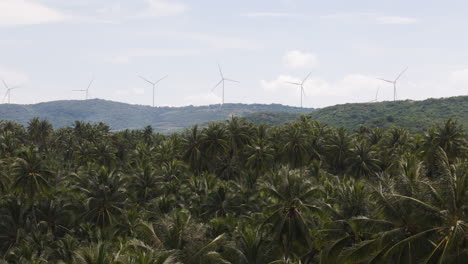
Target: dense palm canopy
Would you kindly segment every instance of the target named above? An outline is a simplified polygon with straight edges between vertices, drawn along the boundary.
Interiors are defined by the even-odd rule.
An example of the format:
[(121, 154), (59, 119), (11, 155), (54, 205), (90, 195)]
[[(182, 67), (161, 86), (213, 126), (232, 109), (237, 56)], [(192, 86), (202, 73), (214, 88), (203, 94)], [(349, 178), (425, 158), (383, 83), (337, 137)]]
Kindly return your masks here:
[(55, 130), (46, 120), (32, 119), (27, 127), (10, 122), (0, 122), (0, 263), (230, 263), (234, 264), (315, 263), (465, 263), (468, 258), (468, 144), (466, 132), (454, 119), (435, 125), (424, 134), (413, 135), (401, 128), (382, 129), (361, 127), (355, 131), (329, 127), (304, 116), (294, 122), (276, 127), (258, 126), (236, 117), (170, 135), (157, 134), (150, 128), (112, 132), (107, 125), (76, 122), (72, 127)]

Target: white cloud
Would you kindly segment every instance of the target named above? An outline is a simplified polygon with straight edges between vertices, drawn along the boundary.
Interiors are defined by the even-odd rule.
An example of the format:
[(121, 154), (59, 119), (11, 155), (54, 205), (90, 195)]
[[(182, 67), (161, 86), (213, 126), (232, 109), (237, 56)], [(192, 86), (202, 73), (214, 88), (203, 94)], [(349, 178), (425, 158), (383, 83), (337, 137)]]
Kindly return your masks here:
[(69, 18), (64, 14), (57, 10), (53, 9), (32, 1), (33, 0), (0, 0), (0, 26), (28, 25), (37, 24), (57, 22), (63, 21)]
[(146, 4), (147, 2), (148, 8), (139, 16), (142, 17), (155, 17), (174, 16), (182, 14), (186, 12), (189, 8), (187, 5), (179, 2), (175, 2), (174, 0), (169, 1), (165, 0), (145, 0)]
[(255, 49), (259, 46), (255, 42), (248, 40), (243, 39), (234, 37), (230, 37), (218, 35), (214, 35), (195, 33), (183, 33), (179, 35), (182, 37), (203, 43), (204, 43), (214, 48), (221, 49)]
[[(314, 101), (314, 106), (324, 106), (342, 102), (365, 102), (375, 99), (375, 93), (381, 84), (378, 80), (371, 76), (359, 74), (348, 74), (341, 79), (333, 81), (328, 81), (318, 77), (312, 76), (304, 83), (305, 97), (306, 102), (309, 100)], [(281, 75), (272, 81), (261, 80), (260, 84), (265, 91), (273, 95), (277, 98), (283, 98), (281, 103), (290, 104), (295, 102), (300, 93), (300, 86), (287, 83), (290, 82), (300, 83), (302, 79), (287, 75)]]
[(302, 16), (301, 14), (293, 13), (274, 12), (255, 12), (251, 13), (247, 13), (241, 14), (241, 16), (246, 17), (256, 18), (267, 17), (297, 17)]
[(299, 83), (301, 82), (301, 80), (297, 78), (287, 75), (280, 75), (277, 79), (269, 81), (263, 80), (260, 81), (261, 86), (265, 91), (274, 92), (283, 89), (288, 89), (294, 86), (292, 84), (288, 84), (288, 82)]
[(379, 16), (381, 17), (377, 17), (377, 21), (382, 24), (393, 24), (400, 25), (413, 24), (418, 23), (418, 19), (410, 17), (394, 16)]
[(188, 50), (164, 49), (136, 49), (125, 52), (124, 54), (115, 56), (110, 59), (110, 62), (117, 64), (127, 64), (132, 60), (137, 58), (152, 57), (175, 57), (188, 56), (196, 54), (198, 52)]
[[(276, 93), (284, 93), (290, 95), (291, 91), (295, 91), (299, 92), (300, 86), (290, 83), (301, 83), (302, 79), (287, 75), (281, 75), (274, 80), (270, 81), (261, 80), (260, 83), (262, 87), (265, 91)], [(330, 84), (323, 80), (315, 77), (310, 77), (304, 84), (304, 89), (307, 96), (312, 95), (317, 95), (330, 90)]]
[(322, 19), (339, 21), (344, 23), (355, 22), (361, 22), (382, 24), (393, 25), (400, 25), (415, 24), (420, 21), (416, 18), (412, 17), (398, 16), (390, 16), (376, 13), (368, 12), (357, 12), (353, 13), (338, 13), (326, 15), (319, 17)]
[(312, 53), (303, 52), (298, 50), (291, 50), (293, 51), (289, 51), (284, 55), (283, 60), (286, 65), (291, 68), (317, 68), (319, 64), (318, 56)]
[(353, 13), (347, 12), (343, 12), (341, 13), (337, 13), (325, 15), (320, 16), (320, 19), (331, 20), (336, 20), (345, 22), (355, 20), (361, 18), (371, 17), (377, 15), (375, 13), (365, 12), (357, 12)]
[(219, 104), (221, 101), (221, 97), (218, 96), (212, 93), (204, 93), (206, 94), (201, 94), (188, 96), (183, 99), (186, 103), (186, 105), (196, 105), (194, 106), (200, 105)]

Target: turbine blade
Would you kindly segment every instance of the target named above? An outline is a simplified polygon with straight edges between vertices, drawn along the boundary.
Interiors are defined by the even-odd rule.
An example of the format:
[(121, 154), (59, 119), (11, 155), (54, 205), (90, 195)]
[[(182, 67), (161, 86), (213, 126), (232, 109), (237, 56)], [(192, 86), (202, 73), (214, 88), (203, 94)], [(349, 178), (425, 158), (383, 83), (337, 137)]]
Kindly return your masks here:
[(218, 66), (221, 77), (224, 79), (224, 76), (222, 72), (222, 69), (219, 63), (218, 62)]
[(89, 84), (86, 90), (89, 90), (94, 81), (94, 79), (92, 79)]
[(408, 67), (406, 67), (398, 76), (395, 80), (395, 82), (399, 80), (399, 79), (408, 69)]
[(153, 85), (154, 85), (156, 84), (152, 82), (142, 76), (139, 75), (140, 78), (145, 81)]
[(224, 80), (223, 79), (221, 80), (213, 87), (211, 91), (214, 91)]
[(392, 81), (380, 78), (376, 78), (379, 80), (386, 81), (384, 82), (393, 83), (391, 84), (395, 83)]
[(296, 85), (301, 85), (301, 83), (290, 82), (286, 81), (285, 83)]
[(237, 83), (241, 83), (238, 81), (226, 78), (223, 80)]
[(303, 80), (302, 83), (303, 85), (308, 79), (312, 73), (311, 71)]
[(2, 79), (2, 83), (3, 83), (6, 89), (10, 89), (9, 88), (5, 81)]
[(2, 103), (5, 102), (6, 99), (9, 93), (9, 90), (6, 91), (8, 92), (6, 92), (4, 97), (2, 101)]
[(165, 76), (154, 83), (154, 85), (158, 84), (159, 82), (167, 78), (169, 76), (167, 75)]

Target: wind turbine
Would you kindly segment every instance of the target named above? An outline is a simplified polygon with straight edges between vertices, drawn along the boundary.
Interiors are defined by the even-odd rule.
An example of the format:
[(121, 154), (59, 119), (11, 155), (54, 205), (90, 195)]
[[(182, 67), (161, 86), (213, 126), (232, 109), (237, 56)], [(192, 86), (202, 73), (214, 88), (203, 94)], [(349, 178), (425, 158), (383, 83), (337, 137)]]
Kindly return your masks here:
[(369, 103), (378, 102), (378, 95), (380, 88), (381, 87), (378, 87), (375, 98), (374, 100), (367, 102)]
[(11, 93), (11, 89), (12, 90), (19, 88), (20, 87), (9, 87), (3, 79), (2, 82), (7, 90), (3, 99), (4, 102), (6, 97), (7, 99), (8, 97), (7, 103), (10, 104)]
[(311, 71), (303, 80), (301, 83), (293, 82), (285, 82), (291, 84), (298, 86), (300, 86), (300, 98), (301, 102), (300, 107), (303, 108), (303, 96), (307, 95), (305, 94), (304, 85), (305, 83), (309, 78), (312, 73)]
[(140, 78), (145, 81), (152, 85), (153, 93), (153, 101), (152, 106), (155, 107), (155, 89), (157, 84), (161, 81), (168, 77), (168, 75), (167, 75), (155, 82), (150, 81), (144, 77), (139, 75)]
[(386, 82), (389, 83), (393, 84), (394, 90), (394, 101), (396, 101), (397, 97), (397, 82), (403, 74), (407, 71), (408, 67), (407, 67), (396, 77), (395, 81), (394, 79), (393, 81), (381, 78), (376, 78), (378, 79)]
[(88, 100), (89, 90), (94, 81), (94, 78), (92, 78), (87, 88), (87, 89), (76, 90), (72, 90), (72, 91), (79, 92), (85, 92), (85, 100)]
[(224, 76), (220, 65), (218, 64), (219, 71), (221, 78), (221, 80), (212, 88), (212, 92), (213, 91), (222, 84), (222, 104), (220, 105), (224, 105), (225, 99), (225, 81), (235, 82), (236, 83), (241, 83), (238, 81), (226, 78)]

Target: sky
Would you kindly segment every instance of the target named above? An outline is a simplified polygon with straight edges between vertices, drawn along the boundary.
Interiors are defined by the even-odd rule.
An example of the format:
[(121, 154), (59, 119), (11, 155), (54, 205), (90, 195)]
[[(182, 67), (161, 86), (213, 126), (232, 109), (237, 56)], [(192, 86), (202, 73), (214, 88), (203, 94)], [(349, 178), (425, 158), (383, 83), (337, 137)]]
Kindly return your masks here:
[[(11, 103), (26, 104), (58, 100), (84, 100), (84, 93), (71, 91), (85, 89), (92, 78), (90, 97), (143, 105), (152, 105), (152, 87), (137, 76), (157, 80), (168, 75), (156, 88), (156, 106), (175, 106), (217, 104), (221, 102), (221, 88), (211, 90), (220, 80), (218, 62), (226, 78), (237, 80), (241, 83), (226, 82), (225, 103), (275, 103), (296, 106), (300, 106), (300, 88), (286, 82), (299, 82), (311, 72), (310, 78), (305, 82), (304, 107), (323, 107), (335, 104), (393, 100), (393, 86), (376, 78), (394, 79), (404, 68), (409, 68), (397, 83), (397, 99), (419, 100), (468, 94), (468, 15), (468, 1), (456, 0), (250, 0), (0, 0), (0, 77), (11, 87), (20, 87), (11, 91)], [(6, 88), (0, 87), (0, 99), (4, 99)]]

